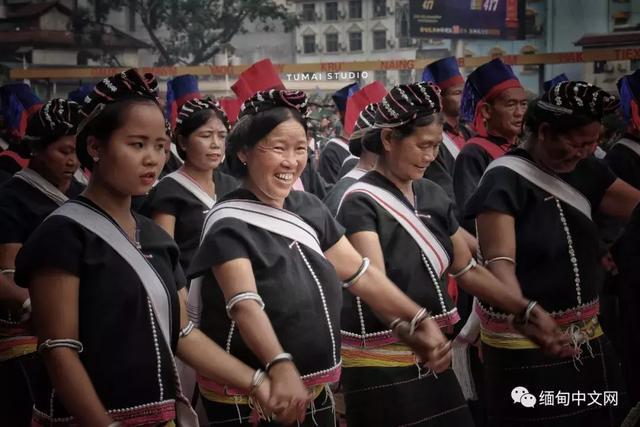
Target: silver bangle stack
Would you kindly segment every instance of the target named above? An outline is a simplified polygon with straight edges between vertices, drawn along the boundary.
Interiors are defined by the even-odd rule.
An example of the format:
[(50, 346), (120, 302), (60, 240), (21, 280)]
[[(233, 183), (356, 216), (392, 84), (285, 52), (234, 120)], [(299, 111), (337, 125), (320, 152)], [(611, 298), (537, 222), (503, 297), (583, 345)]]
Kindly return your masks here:
[(232, 297), (227, 303), (226, 306), (226, 311), (229, 318), (232, 319), (231, 312), (234, 306), (238, 303), (242, 301), (248, 300), (252, 300), (257, 302), (262, 310), (264, 311), (265, 305), (260, 295), (254, 292), (242, 292)]
[(187, 325), (179, 331), (179, 338), (183, 338), (190, 334), (193, 330), (195, 328), (195, 324), (191, 321), (188, 321)]
[(421, 308), (416, 314), (413, 318), (410, 323), (409, 335), (414, 335), (415, 332), (417, 328), (422, 322), (423, 321), (429, 317), (430, 317), (430, 313), (425, 309), (427, 308)]
[(281, 353), (275, 356), (271, 361), (266, 364), (265, 371), (268, 373), (273, 366), (279, 363), (289, 361), (289, 362), (293, 362), (293, 356), (289, 353), (284, 352), (286, 353)]
[(252, 378), (250, 390), (249, 395), (253, 395), (256, 390), (262, 385), (267, 376), (267, 373), (261, 369), (257, 369), (254, 374)]
[(538, 303), (537, 301), (531, 300), (530, 300), (523, 314), (522, 315), (518, 315), (515, 319), (517, 323), (519, 323), (523, 325), (527, 325), (529, 322), (532, 311), (534, 308)]
[(370, 265), (370, 261), (368, 257), (364, 257), (360, 266), (356, 273), (350, 278), (342, 285), (344, 289), (347, 289), (354, 285), (366, 272)]
[(73, 339), (48, 339), (41, 343), (38, 347), (38, 354), (55, 348), (63, 347), (70, 348), (75, 350), (79, 353), (83, 353), (83, 346), (81, 342), (77, 340)]

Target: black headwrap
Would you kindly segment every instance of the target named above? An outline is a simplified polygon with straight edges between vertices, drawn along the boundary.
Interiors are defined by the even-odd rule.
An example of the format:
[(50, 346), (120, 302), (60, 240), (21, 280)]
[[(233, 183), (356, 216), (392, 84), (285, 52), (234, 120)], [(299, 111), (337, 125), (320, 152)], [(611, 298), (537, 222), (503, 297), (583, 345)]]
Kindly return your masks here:
[(619, 105), (619, 100), (613, 95), (592, 84), (580, 81), (564, 81), (553, 86), (538, 99), (532, 102), (528, 109), (525, 121), (527, 126), (531, 129), (535, 129), (539, 124), (545, 122), (550, 124), (553, 128), (566, 130), (582, 126), (595, 121), (600, 122), (604, 116), (615, 112)]
[(362, 138), (366, 132), (368, 130), (373, 128), (375, 121), (375, 116), (377, 108), (377, 103), (370, 103), (360, 113), (357, 119), (352, 132), (349, 138), (349, 150), (351, 154), (357, 157), (360, 157), (362, 152)]
[(196, 113), (200, 111), (209, 109), (215, 111), (222, 121), (227, 131), (230, 130), (230, 125), (226, 114), (218, 101), (207, 96), (202, 98), (194, 98), (189, 100), (183, 104), (178, 114), (176, 121), (176, 133), (179, 133), (179, 129), (185, 121), (186, 121)]
[(75, 102), (60, 98), (55, 98), (45, 104), (29, 119), (25, 133), (24, 140), (29, 146), (32, 151), (43, 148), (64, 136), (75, 134), (81, 119), (80, 109), (80, 105)]
[(398, 127), (406, 124), (421, 116), (427, 116), (441, 112), (440, 91), (436, 86), (430, 83), (422, 82), (417, 83), (394, 86), (377, 106), (375, 118), (375, 128), (381, 128)]
[(240, 121), (244, 116), (253, 115), (263, 111), (279, 107), (286, 107), (294, 109), (298, 111), (305, 120), (308, 116), (307, 102), (308, 100), (306, 94), (301, 91), (279, 90), (274, 89), (267, 91), (262, 91), (258, 92), (253, 96), (242, 104), (238, 118)]
[[(79, 134), (89, 121), (97, 117), (104, 107), (109, 104), (131, 98), (145, 98), (151, 100), (160, 105), (160, 101), (158, 95), (158, 84), (154, 75), (150, 73), (142, 75), (135, 69), (130, 69), (125, 71), (104, 79), (96, 84), (92, 91), (86, 96), (81, 112), (85, 118), (80, 125)], [(169, 123), (165, 121), (167, 132), (170, 135), (170, 128)]]

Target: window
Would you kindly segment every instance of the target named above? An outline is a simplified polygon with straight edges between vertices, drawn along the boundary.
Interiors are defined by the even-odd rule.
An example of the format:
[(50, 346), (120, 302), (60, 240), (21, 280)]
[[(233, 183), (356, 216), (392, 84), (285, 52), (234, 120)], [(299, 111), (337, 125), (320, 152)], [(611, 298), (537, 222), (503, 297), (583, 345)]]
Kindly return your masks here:
[(352, 19), (361, 19), (362, 17), (362, 1), (360, 0), (350, 0), (349, 3), (349, 18)]
[(327, 21), (333, 21), (338, 20), (338, 3), (336, 2), (329, 2), (325, 3), (325, 17)]
[(361, 51), (363, 50), (362, 43), (362, 32), (350, 32), (349, 35), (349, 50), (352, 51)]
[(399, 70), (399, 83), (402, 84), (409, 84), (413, 82), (412, 70)]
[(338, 34), (336, 33), (325, 34), (325, 38), (326, 52), (338, 52), (339, 49)]
[(376, 50), (382, 50), (386, 49), (386, 42), (387, 44), (386, 37), (386, 30), (377, 30), (373, 31), (373, 49)]
[(374, 0), (373, 3), (373, 16), (376, 17), (382, 17), (386, 16), (387, 11), (386, 10), (386, 0)]
[(387, 82), (387, 71), (385, 70), (375, 70), (374, 73), (374, 80), (378, 81), (384, 85), (386, 86)]
[(413, 40), (409, 37), (401, 37), (397, 40), (399, 40), (399, 47), (401, 48), (405, 48), (414, 47)]
[(316, 49), (316, 46), (315, 35), (304, 35), (303, 38), (303, 50), (305, 54), (310, 54), (315, 53)]
[(315, 21), (315, 4), (313, 3), (304, 3), (302, 6), (302, 20), (305, 21)]

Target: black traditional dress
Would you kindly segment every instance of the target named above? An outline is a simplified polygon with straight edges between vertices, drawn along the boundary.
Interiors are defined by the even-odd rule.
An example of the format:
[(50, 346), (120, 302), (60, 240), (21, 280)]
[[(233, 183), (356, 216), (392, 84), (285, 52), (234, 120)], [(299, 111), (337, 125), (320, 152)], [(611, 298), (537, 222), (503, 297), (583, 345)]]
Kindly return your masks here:
[[(516, 259), (516, 274), (525, 298), (537, 301), (579, 342), (584, 342), (580, 357), (560, 359), (546, 356), (530, 341), (514, 332), (505, 314), (482, 302), (476, 309), (482, 321), (481, 333), (488, 402), (489, 426), (540, 426), (618, 426), (625, 407), (626, 394), (621, 386), (620, 369), (608, 339), (603, 335), (598, 319), (599, 302), (597, 288), (599, 261), (598, 230), (594, 222), (579, 210), (545, 191), (509, 168), (497, 167), (487, 172), (467, 205), (466, 216), (473, 218), (484, 212), (496, 211), (515, 217)], [(572, 172), (557, 176), (585, 197), (596, 211), (606, 191), (616, 178), (608, 168), (594, 158), (586, 158)], [(534, 408), (525, 407), (512, 399), (512, 390), (521, 385), (538, 400)], [(533, 161), (528, 151), (517, 149), (506, 155)], [(616, 394), (617, 404), (604, 404), (604, 391)], [(588, 393), (596, 399), (599, 393), (599, 403), (593, 403)], [(581, 397), (583, 392), (587, 402), (573, 400)], [(564, 393), (569, 393), (569, 401), (565, 404)]]
[[(8, 310), (1, 310), (0, 315), (0, 375), (3, 379), (0, 388), (0, 413), (4, 414), (3, 421), (10, 425), (21, 426), (31, 418), (33, 399), (29, 383), (37, 380), (44, 372), (44, 368), (35, 354), (37, 340), (31, 329), (31, 324), (12, 317)], [(15, 176), (4, 183), (0, 189), (0, 244), (24, 244), (30, 235), (45, 218), (58, 207), (62, 201), (53, 199), (23, 179)], [(67, 191), (67, 196), (74, 198), (82, 191), (83, 187), (75, 182)]]
[[(454, 373), (450, 369), (436, 376), (419, 371), (409, 348), (400, 343), (367, 305), (354, 296), (345, 294), (342, 316), (343, 352), (344, 371), (342, 380), (347, 410), (347, 418), (350, 426), (432, 425), (470, 426), (474, 424)], [(457, 311), (447, 292), (445, 277), (438, 277), (434, 266), (403, 226), (369, 194), (348, 190), (337, 215), (338, 221), (344, 225), (349, 235), (364, 231), (374, 232), (378, 235), (384, 256), (386, 274), (399, 288), (418, 304), (427, 308), (446, 334), (459, 319)], [(451, 258), (453, 249), (450, 237), (459, 229), (452, 203), (441, 187), (427, 180), (414, 181), (413, 186), (415, 200), (413, 206), (392, 182), (376, 171), (371, 171), (361, 178), (359, 182), (373, 185), (391, 193), (423, 222)]]
[[(155, 425), (170, 422), (176, 417), (177, 377), (172, 353), (168, 349), (151, 305), (151, 301), (138, 275), (128, 263), (103, 239), (70, 218), (57, 215), (49, 218), (30, 236), (18, 255), (16, 266), (16, 283), (27, 288), (34, 275), (45, 269), (59, 269), (80, 279), (78, 310), (79, 340), (85, 348), (79, 357), (101, 401), (114, 419), (122, 421), (127, 425)], [(179, 303), (177, 291), (184, 286), (186, 280), (180, 266), (178, 248), (169, 235), (148, 218), (135, 214), (139, 248), (160, 277), (168, 295), (171, 318), (170, 345), (174, 352), (177, 345), (179, 328)], [(32, 426), (59, 426), (73, 425), (73, 420), (59, 399), (51, 383), (46, 379), (34, 387), (35, 402)], [(86, 198), (80, 197), (79, 202), (101, 213), (115, 223), (106, 213)]]
[[(306, 419), (304, 425), (314, 425), (313, 418), (321, 426), (333, 426), (334, 416), (330, 400), (326, 398), (325, 385), (338, 380), (341, 367), (339, 318), (342, 301), (341, 285), (334, 268), (324, 257), (291, 239), (233, 217), (228, 217), (215, 221), (206, 234), (189, 268), (189, 277), (202, 276), (201, 298), (202, 302), (201, 330), (228, 352), (253, 368), (265, 368), (244, 342), (233, 321), (226, 316), (224, 296), (212, 271), (212, 267), (239, 258), (250, 260), (258, 291), (265, 304), (265, 311), (285, 352), (292, 354), (296, 366), (305, 382), (316, 395), (315, 406)], [(252, 416), (246, 398), (241, 391), (233, 391), (224, 385), (200, 376), (197, 381), (210, 422), (214, 425), (250, 425)], [(306, 192), (292, 191), (285, 200), (284, 210), (295, 214), (316, 231), (322, 252), (329, 249), (343, 236), (343, 231), (320, 200)], [(237, 189), (218, 202), (212, 213), (235, 201), (257, 202), (256, 197), (246, 189)]]
[(323, 149), (320, 155), (318, 171), (321, 176), (328, 184), (332, 185), (337, 182), (340, 169), (344, 161), (350, 154), (347, 141), (343, 138), (339, 137), (335, 137), (330, 139)]

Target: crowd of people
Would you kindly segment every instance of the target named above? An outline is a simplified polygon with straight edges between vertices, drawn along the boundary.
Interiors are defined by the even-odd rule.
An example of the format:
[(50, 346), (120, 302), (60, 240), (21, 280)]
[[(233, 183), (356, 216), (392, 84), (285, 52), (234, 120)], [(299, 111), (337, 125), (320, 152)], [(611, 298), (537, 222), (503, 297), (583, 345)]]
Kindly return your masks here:
[(160, 99), (156, 77), (131, 68), (63, 97), (41, 102), (25, 83), (0, 86), (4, 144), (0, 159), (0, 416), (6, 426), (337, 426), (487, 426), (614, 427), (640, 424), (640, 314), (640, 273), (640, 70), (619, 80), (617, 95), (585, 82), (554, 77), (536, 99), (530, 99), (511, 68), (496, 58), (463, 77), (453, 56), (427, 65), (419, 82), (386, 88), (378, 81), (363, 87), (354, 82), (332, 95), (340, 122), (339, 133), (331, 136), (328, 119), (315, 131), (309, 123), (310, 107), (306, 93), (286, 89), (269, 59), (258, 62), (241, 74), (233, 89), (238, 99), (224, 104), (200, 93), (196, 76), (182, 75), (168, 81), (166, 101)]

